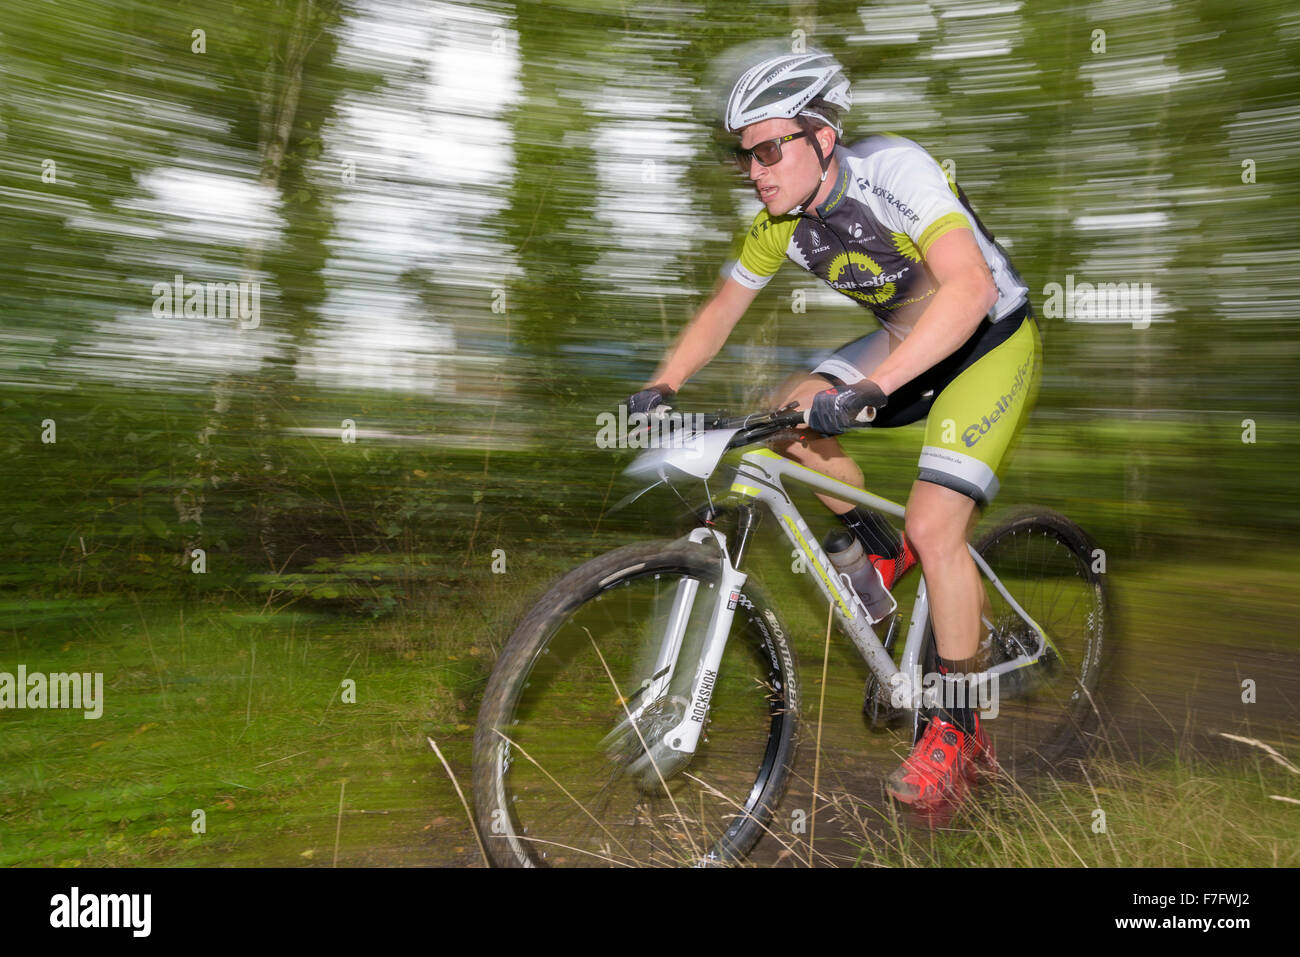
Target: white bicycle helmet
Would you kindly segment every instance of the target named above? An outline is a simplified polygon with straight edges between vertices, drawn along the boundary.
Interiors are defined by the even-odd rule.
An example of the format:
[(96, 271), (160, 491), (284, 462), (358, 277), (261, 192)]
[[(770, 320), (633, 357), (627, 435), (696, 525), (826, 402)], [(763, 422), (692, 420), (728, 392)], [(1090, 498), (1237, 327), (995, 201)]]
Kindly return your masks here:
[(849, 80), (833, 56), (811, 48), (802, 53), (782, 53), (766, 56), (745, 72), (733, 86), (724, 109), (724, 124), (728, 132), (735, 133), (747, 126), (773, 118), (792, 118), (798, 115), (810, 116), (832, 125), (841, 136), (842, 131), (829, 115), (807, 108), (816, 100), (822, 100), (841, 112), (851, 109), (852, 98)]

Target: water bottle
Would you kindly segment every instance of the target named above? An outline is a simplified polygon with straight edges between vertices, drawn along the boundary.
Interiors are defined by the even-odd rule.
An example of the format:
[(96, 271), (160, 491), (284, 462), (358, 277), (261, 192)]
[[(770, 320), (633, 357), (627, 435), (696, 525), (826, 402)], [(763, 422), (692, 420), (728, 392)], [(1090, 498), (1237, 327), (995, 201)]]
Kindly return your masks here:
[(874, 625), (897, 609), (897, 603), (886, 587), (879, 571), (870, 561), (858, 538), (845, 528), (831, 532), (822, 543), (839, 577), (847, 576), (866, 609), (869, 622)]

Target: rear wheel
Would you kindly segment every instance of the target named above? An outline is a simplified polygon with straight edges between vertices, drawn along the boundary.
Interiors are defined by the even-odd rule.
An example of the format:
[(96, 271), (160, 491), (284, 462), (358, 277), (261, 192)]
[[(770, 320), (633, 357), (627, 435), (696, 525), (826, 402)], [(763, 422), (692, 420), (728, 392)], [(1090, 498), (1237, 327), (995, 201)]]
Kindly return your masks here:
[[(697, 584), (678, 669), (690, 672), (717, 595), (720, 562), (714, 548), (692, 543), (650, 543), (622, 548), (586, 563), (557, 583), (526, 616), (502, 652), (485, 694), (474, 741), (475, 814), (492, 862), (504, 866), (675, 865), (742, 859), (760, 838), (786, 785), (795, 746), (797, 699), (793, 660), (782, 625), (766, 602), (748, 585), (739, 597), (733, 627), (717, 674), (704, 733), (688, 767), (674, 768), (645, 760), (646, 749), (686, 714), (690, 674), (675, 674), (672, 686), (656, 702), (641, 701), (680, 582)], [(644, 705), (640, 719), (629, 727), (625, 717)]]
[[(1035, 507), (1002, 519), (976, 543), (976, 550), (1025, 612), (1044, 629), (1051, 643), (1037, 663), (1001, 674), (997, 684), (997, 716), (983, 721), (1000, 763), (1008, 770), (1054, 763), (1089, 730), (1096, 713), (1093, 696), (1099, 681), (1104, 646), (1110, 619), (1103, 573), (1093, 570), (1098, 560), (1094, 544), (1078, 526), (1057, 512)], [(1031, 626), (987, 580), (980, 577), (990, 602), (984, 644), (990, 666), (1013, 660), (1036, 649), (1039, 639)], [(932, 628), (928, 627), (922, 648), (922, 667), (928, 672), (936, 671), (937, 657)]]

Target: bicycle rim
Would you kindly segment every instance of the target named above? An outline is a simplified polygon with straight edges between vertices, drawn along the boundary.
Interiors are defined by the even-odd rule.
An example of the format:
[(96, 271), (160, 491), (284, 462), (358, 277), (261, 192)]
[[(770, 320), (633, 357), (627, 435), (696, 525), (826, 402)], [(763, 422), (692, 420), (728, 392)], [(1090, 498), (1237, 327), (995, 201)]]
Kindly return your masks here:
[(612, 743), (606, 738), (642, 702), (640, 687), (653, 670), (655, 653), (678, 582), (687, 577), (700, 582), (680, 662), (693, 662), (717, 587), (696, 570), (660, 570), (621, 577), (567, 614), (538, 643), (514, 685), (497, 731), (500, 739), (494, 753), (497, 816), (491, 827), (496, 844), (529, 863), (550, 866), (678, 865), (733, 860), (749, 851), (770, 812), (773, 785), (784, 776), (788, 730), (780, 659), (760, 611), (742, 597), (717, 677), (703, 737), (691, 764), (662, 780), (653, 767), (632, 773), (644, 750), (680, 713), (690, 675), (676, 675), (670, 692), (647, 709), (647, 714)]

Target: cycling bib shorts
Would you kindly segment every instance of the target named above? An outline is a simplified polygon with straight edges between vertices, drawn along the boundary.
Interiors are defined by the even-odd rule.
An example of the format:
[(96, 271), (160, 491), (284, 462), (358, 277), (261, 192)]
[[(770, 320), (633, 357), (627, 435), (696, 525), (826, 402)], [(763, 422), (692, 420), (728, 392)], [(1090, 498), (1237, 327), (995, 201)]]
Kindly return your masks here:
[[(995, 496), (999, 486), (998, 475), (1033, 406), (1041, 379), (1042, 347), (1038, 328), (1028, 303), (994, 324), (985, 319), (969, 340), (953, 354), (895, 391), (870, 424), (872, 428), (899, 427), (925, 418), (927, 422), (917, 478), (959, 491), (984, 506)], [(851, 384), (870, 375), (889, 353), (889, 331), (882, 328), (841, 347), (812, 371), (837, 387)]]

